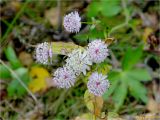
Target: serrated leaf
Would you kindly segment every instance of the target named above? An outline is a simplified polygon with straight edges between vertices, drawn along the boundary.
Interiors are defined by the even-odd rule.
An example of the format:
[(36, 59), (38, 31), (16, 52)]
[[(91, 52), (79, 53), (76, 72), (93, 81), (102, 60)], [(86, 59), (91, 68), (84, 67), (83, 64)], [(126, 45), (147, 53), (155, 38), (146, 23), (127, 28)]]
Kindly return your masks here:
[(87, 107), (91, 112), (97, 116), (100, 116), (101, 110), (103, 106), (103, 98), (98, 96), (95, 96), (92, 94), (87, 90), (86, 89), (84, 96), (84, 100)]
[(19, 59), (17, 57), (13, 48), (11, 47), (13, 46), (8, 45), (8, 47), (4, 50), (6, 51), (4, 51), (7, 58), (11, 64), (11, 67), (14, 69), (18, 69), (16, 68), (22, 67), (22, 64), (21, 64)]
[(50, 76), (49, 72), (44, 68), (42, 67), (32, 67), (30, 73), (30, 74), (32, 78), (32, 80), (29, 84), (29, 89), (34, 93), (35, 93), (39, 91), (43, 91), (47, 89), (47, 81), (46, 81)]
[(127, 93), (127, 87), (125, 83), (120, 83), (119, 86), (118, 85), (114, 93), (112, 99), (113, 97), (113, 101), (115, 102), (115, 107), (114, 111), (117, 112), (123, 104), (125, 100)]
[(141, 46), (135, 49), (128, 48), (127, 52), (126, 52), (122, 61), (122, 66), (123, 70), (128, 70), (132, 68), (140, 59), (142, 55), (143, 50), (142, 52), (142, 46)]
[(147, 92), (147, 91), (145, 87), (144, 88), (144, 84), (143, 86), (140, 82), (133, 79), (127, 78), (130, 79), (128, 82), (130, 93), (130, 94), (138, 100), (139, 100), (139, 99), (145, 103), (147, 103), (148, 99), (147, 94), (146, 96)]
[[(15, 96), (19, 97), (23, 96), (26, 92), (26, 90), (19, 82), (15, 77), (16, 76), (12, 75), (13, 80), (10, 82), (7, 88), (8, 95), (11, 97), (12, 96), (17, 95)], [(25, 68), (20, 68), (15, 71), (15, 72), (19, 77), (22, 81), (23, 83), (27, 85), (30, 80), (29, 73), (28, 75), (28, 70)]]
[(128, 76), (134, 79), (141, 81), (147, 81), (151, 80), (151, 77), (149, 73), (146, 69), (133, 69), (131, 70), (130, 70), (127, 72)]
[(0, 79), (6, 79), (11, 77), (10, 73), (6, 68), (6, 67), (1, 64), (0, 65)]

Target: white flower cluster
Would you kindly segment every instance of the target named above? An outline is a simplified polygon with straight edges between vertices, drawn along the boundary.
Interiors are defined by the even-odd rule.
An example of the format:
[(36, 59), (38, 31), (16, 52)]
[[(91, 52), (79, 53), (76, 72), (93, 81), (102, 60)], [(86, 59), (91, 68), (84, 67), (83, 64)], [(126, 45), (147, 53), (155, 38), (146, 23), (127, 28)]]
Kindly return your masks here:
[[(68, 53), (68, 58), (66, 59), (66, 63), (64, 66), (64, 67), (59, 68), (54, 72), (53, 77), (54, 75), (53, 80), (54, 84), (59, 88), (65, 88), (67, 89), (71, 87), (75, 84), (76, 80), (76, 77), (80, 75), (82, 73), (85, 75), (88, 69), (89, 70), (90, 70), (90, 66), (94, 63), (100, 63), (104, 61), (108, 55), (108, 49), (106, 44), (100, 39), (96, 39), (89, 43), (86, 49), (79, 49), (81, 48), (72, 51), (69, 55)], [(102, 75), (97, 72), (93, 72), (95, 73), (92, 73), (87, 84), (88, 89), (90, 93), (92, 93), (97, 96), (102, 96), (104, 92), (108, 89), (110, 84), (108, 80), (107, 81), (107, 76)], [(45, 42), (38, 45), (37, 46), (35, 51), (36, 53), (36, 58), (37, 62), (44, 64), (48, 64), (52, 63), (52, 59), (53, 55), (52, 48), (51, 44)], [(79, 31), (81, 27), (81, 19), (78, 13), (79, 12), (71, 12), (71, 13), (65, 16), (64, 19), (63, 24), (66, 31), (74, 33), (75, 31), (75, 33), (79, 32)]]
[(81, 27), (81, 19), (78, 13), (79, 12), (74, 11), (76, 12), (72, 12), (64, 17), (64, 19), (63, 23), (64, 27), (66, 30), (67, 31), (72, 33), (76, 32), (75, 33), (79, 32), (79, 31)]
[[(55, 85), (59, 88), (69, 88), (73, 86), (76, 80), (76, 77), (80, 75), (82, 73), (85, 75), (88, 69), (89, 70), (90, 70), (90, 66), (94, 63), (100, 63), (104, 61), (108, 55), (108, 50), (107, 46), (104, 42), (99, 39), (96, 39), (89, 43), (86, 49), (77, 49), (73, 50), (69, 55), (68, 53), (68, 58), (66, 59), (66, 63), (64, 66), (64, 67), (59, 68), (54, 72), (53, 76), (54, 76), (53, 80)], [(109, 81), (107, 80), (107, 76), (102, 76), (104, 75), (97, 73), (99, 72), (94, 72), (89, 78), (89, 80), (87, 84), (89, 91), (90, 92), (97, 96), (100, 96), (108, 89), (109, 85)], [(75, 33), (79, 32), (79, 31), (81, 27), (81, 19), (78, 13), (79, 12), (71, 12), (71, 13), (65, 16), (64, 19), (63, 23), (64, 27), (68, 32)], [(41, 59), (39, 60), (43, 60), (46, 64), (48, 61), (46, 60), (49, 56), (50, 58), (50, 52), (45, 52), (49, 50), (47, 49), (48, 50), (43, 50), (46, 55), (41, 55), (41, 57), (44, 56), (45, 60)]]
[[(97, 39), (88, 44), (88, 45), (87, 49), (77, 49), (73, 50), (69, 55), (68, 53), (68, 57), (66, 60), (66, 64), (63, 68), (59, 68), (55, 71), (53, 80), (57, 87), (62, 88), (68, 88), (74, 85), (75, 81), (76, 81), (76, 77), (82, 73), (85, 75), (87, 70), (90, 70), (90, 66), (94, 63), (99, 63), (104, 61), (108, 55), (108, 51), (107, 46), (104, 42), (99, 39)], [(107, 77), (97, 73), (98, 72), (95, 72), (90, 76), (87, 86), (90, 92), (97, 96), (100, 96), (108, 89), (109, 85), (109, 81), (106, 79)]]
[(36, 52), (36, 61), (42, 64), (45, 64), (46, 65), (51, 63), (52, 61), (53, 52), (52, 51), (52, 47), (49, 43), (45, 42), (44, 43), (38, 44), (36, 47), (35, 54)]

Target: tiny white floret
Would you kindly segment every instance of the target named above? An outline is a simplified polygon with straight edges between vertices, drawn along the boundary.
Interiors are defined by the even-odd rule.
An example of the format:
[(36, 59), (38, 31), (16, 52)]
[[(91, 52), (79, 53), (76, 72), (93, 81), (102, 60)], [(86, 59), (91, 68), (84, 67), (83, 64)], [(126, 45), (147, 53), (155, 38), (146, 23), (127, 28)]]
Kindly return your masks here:
[(87, 51), (85, 50), (77, 49), (75, 50), (74, 50), (69, 54), (67, 59), (66, 60), (66, 67), (73, 70), (76, 74), (76, 75), (80, 75), (78, 74), (83, 73), (85, 75), (87, 70), (90, 70), (90, 65), (92, 65), (92, 63), (89, 56)]

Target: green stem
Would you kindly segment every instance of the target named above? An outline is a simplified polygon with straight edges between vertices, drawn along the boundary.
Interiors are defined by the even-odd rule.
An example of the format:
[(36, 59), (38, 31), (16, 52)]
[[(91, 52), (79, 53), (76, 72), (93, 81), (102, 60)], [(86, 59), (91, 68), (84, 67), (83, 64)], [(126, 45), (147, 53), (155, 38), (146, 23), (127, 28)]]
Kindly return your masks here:
[(125, 22), (119, 25), (112, 28), (108, 34), (109, 35), (116, 31), (117, 30), (126, 26), (129, 24), (130, 16), (126, 6), (126, 1), (125, 0), (121, 0), (122, 2), (122, 6), (124, 11), (125, 17)]
[(23, 12), (30, 0), (27, 0), (24, 4), (22, 8), (21, 9), (14, 18), (12, 22), (7, 30), (0, 41), (2, 43), (7, 37), (9, 33), (12, 29), (17, 20)]
[(83, 23), (86, 24), (93, 24), (93, 22), (81, 22), (83, 25)]
[(0, 63), (4, 65), (6, 68), (7, 70), (8, 68), (8, 72), (9, 70), (11, 74), (14, 75), (14, 76), (18, 81), (26, 90), (37, 104), (38, 102), (38, 101), (36, 97), (34, 95), (23, 82), (13, 70), (8, 66), (0, 59)]
[(6, 20), (2, 19), (2, 23), (3, 21), (7, 26), (8, 28), (10, 25)]

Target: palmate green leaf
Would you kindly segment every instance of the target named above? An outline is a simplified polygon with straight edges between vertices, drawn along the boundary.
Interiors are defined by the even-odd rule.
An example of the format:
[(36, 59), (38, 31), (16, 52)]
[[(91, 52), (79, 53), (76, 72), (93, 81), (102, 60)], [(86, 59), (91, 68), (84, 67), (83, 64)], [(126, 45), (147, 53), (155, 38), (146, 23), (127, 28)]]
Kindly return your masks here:
[(128, 70), (132, 68), (140, 59), (142, 55), (143, 50), (142, 52), (142, 46), (141, 46), (135, 49), (128, 48), (127, 52), (126, 52), (122, 61), (122, 66), (123, 70)]
[(110, 80), (110, 85), (109, 89), (105, 92), (103, 96), (104, 100), (107, 100), (108, 98), (114, 91), (117, 87), (118, 83), (120, 79), (120, 73), (116, 71), (111, 71), (110, 73), (109, 71), (108, 78), (109, 82)]
[(10, 63), (12, 68), (15, 69), (20, 68), (18, 67), (22, 67), (22, 65), (19, 59), (18, 59), (14, 50), (12, 47), (13, 46), (8, 45), (6, 49), (5, 50), (5, 54)]
[[(15, 96), (15, 94), (18, 98), (19, 97), (23, 96), (26, 92), (26, 90), (19, 82), (15, 77), (16, 76), (12, 75), (13, 80), (10, 82), (7, 88), (8, 95), (11, 97), (11, 96)], [(28, 75), (28, 70), (25, 68), (20, 68), (15, 71), (16, 73), (24, 83), (25, 84), (27, 85), (30, 80), (29, 73)]]
[(133, 70), (129, 70), (127, 73), (128, 76), (134, 79), (141, 81), (147, 81), (151, 80), (151, 77), (149, 73), (146, 69), (131, 69)]
[(104, 93), (103, 98), (105, 100), (107, 100), (112, 93), (114, 92), (117, 87), (118, 83), (117, 79), (116, 81), (109, 82), (111, 83), (111, 84), (110, 88)]
[(133, 77), (131, 77), (128, 73), (127, 71), (126, 73), (123, 77), (123, 78), (127, 84), (129, 88), (129, 92), (132, 96), (138, 100), (140, 100), (145, 103), (147, 103), (148, 100), (147, 95), (147, 91), (144, 85), (139, 81)]
[[(114, 70), (110, 72), (109, 71), (108, 78), (109, 79), (111, 84), (109, 89), (103, 96), (104, 99), (107, 100), (109, 96), (113, 96), (112, 97), (115, 103), (115, 111), (118, 111), (121, 106), (123, 105), (123, 101), (125, 100), (127, 93), (127, 91), (136, 99), (141, 101), (145, 103), (147, 103), (147, 101), (148, 99), (146, 94), (147, 92), (145, 87), (142, 83), (141, 85), (141, 81), (146, 81), (152, 79), (147, 71), (148, 70), (137, 68), (138, 69), (133, 69), (126, 71), (120, 71), (122, 72), (114, 71)], [(128, 90), (129, 87), (129, 92)]]
[(144, 88), (144, 84), (143, 86), (139, 81), (129, 78), (128, 79), (129, 81), (128, 82), (130, 93), (130, 94), (138, 100), (140, 100), (144, 102), (145, 103), (147, 103), (148, 99), (147, 95), (147, 91), (145, 87)]
[(114, 112), (117, 112), (119, 109), (123, 104), (127, 95), (127, 87), (125, 83), (123, 82), (124, 83), (121, 82), (117, 87), (112, 97), (113, 100), (115, 104), (115, 107)]

